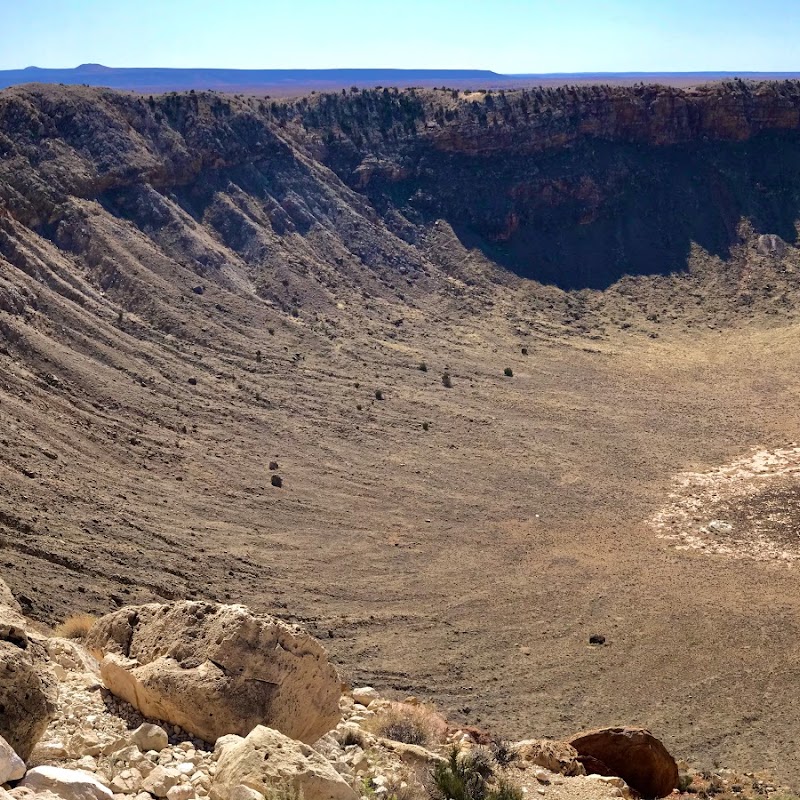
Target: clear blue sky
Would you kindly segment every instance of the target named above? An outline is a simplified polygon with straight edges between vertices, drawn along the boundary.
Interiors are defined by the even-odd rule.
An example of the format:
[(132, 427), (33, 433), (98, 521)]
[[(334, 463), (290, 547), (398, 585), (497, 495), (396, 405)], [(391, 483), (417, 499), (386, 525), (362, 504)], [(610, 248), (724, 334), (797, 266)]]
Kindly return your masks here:
[(265, 68), (387, 67), (410, 68), (482, 68), (505, 72), (656, 71), (800, 71), (800, 2), (796, 0), (459, 0), (281, 0), (0, 0), (0, 70), (29, 66), (68, 67), (91, 61), (113, 66)]

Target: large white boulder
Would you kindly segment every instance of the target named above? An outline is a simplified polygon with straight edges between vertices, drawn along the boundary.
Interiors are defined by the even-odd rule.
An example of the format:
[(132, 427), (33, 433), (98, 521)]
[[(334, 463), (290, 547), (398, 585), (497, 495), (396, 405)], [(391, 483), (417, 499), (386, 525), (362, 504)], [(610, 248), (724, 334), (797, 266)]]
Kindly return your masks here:
[(211, 743), (224, 734), (246, 735), (258, 724), (268, 725), (295, 739), (311, 743), (335, 726), (340, 718), (338, 703), (342, 684), (322, 645), (305, 631), (268, 615), (255, 615), (243, 606), (187, 601), (123, 608), (100, 619), (89, 633), (85, 644), (101, 662), (101, 676), (108, 689), (136, 707), (146, 717), (167, 721)]
[(218, 756), (216, 772), (210, 790), (211, 800), (225, 800), (241, 792), (240, 786), (266, 796), (272, 795), (275, 789), (283, 785), (295, 790), (306, 800), (358, 800), (357, 795), (328, 761), (307, 744), (290, 739), (278, 731), (259, 725), (245, 737), (227, 736), (217, 749)]
[(47, 791), (51, 792), (64, 800), (112, 800), (113, 796), (111, 791), (107, 788), (92, 774), (79, 770), (74, 770), (51, 766), (40, 766), (29, 770), (22, 781), (21, 786), (31, 789), (38, 793)]

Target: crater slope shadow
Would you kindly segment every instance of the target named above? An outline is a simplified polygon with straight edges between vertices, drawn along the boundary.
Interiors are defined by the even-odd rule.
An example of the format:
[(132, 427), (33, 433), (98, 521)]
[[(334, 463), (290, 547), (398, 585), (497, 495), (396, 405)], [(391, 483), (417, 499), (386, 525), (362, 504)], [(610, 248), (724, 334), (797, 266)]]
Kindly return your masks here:
[(751, 220), (758, 233), (772, 233), (793, 244), (797, 236), (795, 224), (800, 215), (800, 133), (765, 133), (747, 142), (703, 142), (666, 146), (586, 140), (560, 151), (540, 154), (493, 153), (489, 155), (455, 154), (428, 151), (421, 159), (414, 185), (383, 186), (413, 215), (421, 215), (426, 222), (445, 218), (466, 247), (480, 249), (488, 258), (517, 275), (569, 290), (607, 288), (625, 275), (663, 275), (685, 271), (692, 243), (725, 260), (737, 238), (737, 225), (743, 217)]

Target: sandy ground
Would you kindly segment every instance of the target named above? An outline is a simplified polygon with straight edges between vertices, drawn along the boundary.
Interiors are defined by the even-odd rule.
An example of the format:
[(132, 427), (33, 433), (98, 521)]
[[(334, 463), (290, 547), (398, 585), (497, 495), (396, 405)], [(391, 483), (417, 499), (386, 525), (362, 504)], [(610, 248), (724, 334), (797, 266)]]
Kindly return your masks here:
[[(92, 208), (93, 246), (115, 260), (89, 269), (36, 239), (28, 272), (0, 261), (0, 289), (11, 283), (26, 300), (25, 312), (0, 314), (0, 561), (2, 573), (29, 615), (49, 625), (79, 611), (102, 613), (127, 603), (189, 596), (236, 602), (303, 622), (326, 642), (346, 678), (401, 696), (412, 694), (439, 704), (449, 717), (517, 738), (559, 737), (606, 724), (647, 725), (683, 760), (772, 772), (780, 782), (796, 782), (800, 618), (792, 531), (800, 366), (797, 312), (726, 319), (710, 282), (700, 288), (676, 281), (629, 288), (590, 318), (568, 317), (522, 287), (470, 285), (451, 278), (440, 293), (417, 292), (402, 303), (387, 291), (356, 294), (340, 284), (335, 308), (306, 302), (296, 318), (259, 299), (233, 270), (194, 293), (195, 274), (166, 260), (132, 229)], [(762, 460), (776, 477), (755, 470), (754, 453), (778, 454)], [(764, 542), (792, 557), (764, 558)], [(752, 513), (754, 497), (773, 517)], [(604, 646), (589, 645), (592, 634), (605, 635)]]

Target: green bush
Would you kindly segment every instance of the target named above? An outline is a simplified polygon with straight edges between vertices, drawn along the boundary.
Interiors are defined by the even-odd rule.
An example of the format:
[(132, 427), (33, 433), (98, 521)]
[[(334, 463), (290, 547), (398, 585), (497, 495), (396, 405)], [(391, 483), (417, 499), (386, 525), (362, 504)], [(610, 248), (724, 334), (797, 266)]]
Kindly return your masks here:
[(484, 751), (474, 750), (464, 755), (459, 754), (458, 748), (454, 746), (450, 751), (447, 760), (436, 764), (431, 773), (431, 778), (428, 791), (432, 800), (522, 800), (521, 789), (502, 779), (497, 780), (493, 786), (489, 781), (493, 775), (489, 756)]

